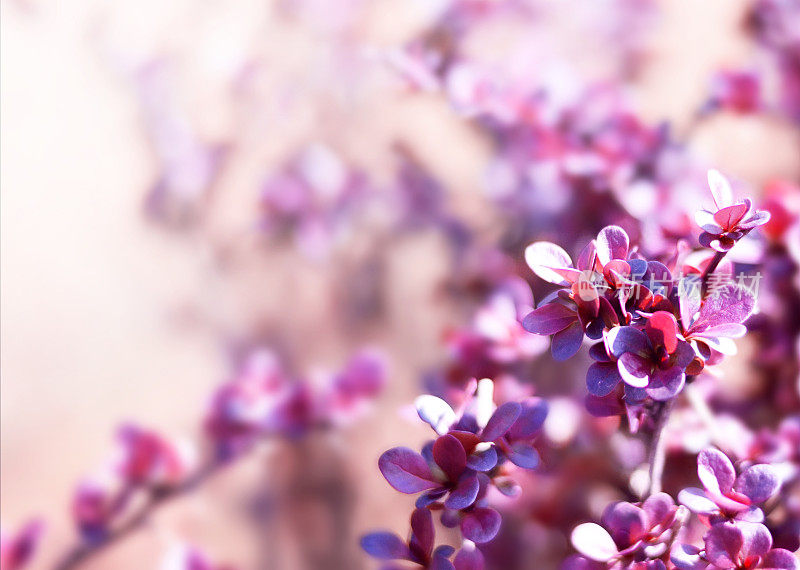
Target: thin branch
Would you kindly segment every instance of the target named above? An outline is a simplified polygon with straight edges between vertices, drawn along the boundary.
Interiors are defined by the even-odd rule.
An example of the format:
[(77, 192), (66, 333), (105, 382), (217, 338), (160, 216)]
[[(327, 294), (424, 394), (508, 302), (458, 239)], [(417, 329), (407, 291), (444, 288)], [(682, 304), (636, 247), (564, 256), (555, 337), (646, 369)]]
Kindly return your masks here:
[(669, 419), (673, 405), (673, 400), (669, 400), (660, 404), (655, 413), (655, 426), (650, 444), (649, 457), (649, 488), (646, 496), (650, 496), (661, 491), (662, 487), (662, 477), (665, 464), (666, 452), (666, 439), (664, 436), (665, 429)]
[(76, 546), (66, 553), (55, 565), (52, 570), (71, 570), (142, 527), (156, 510), (165, 504), (185, 495), (198, 487), (223, 467), (229, 464), (229, 462), (212, 462), (200, 468), (180, 485), (163, 491), (152, 491), (144, 504), (123, 523), (107, 534), (100, 541), (84, 542)]

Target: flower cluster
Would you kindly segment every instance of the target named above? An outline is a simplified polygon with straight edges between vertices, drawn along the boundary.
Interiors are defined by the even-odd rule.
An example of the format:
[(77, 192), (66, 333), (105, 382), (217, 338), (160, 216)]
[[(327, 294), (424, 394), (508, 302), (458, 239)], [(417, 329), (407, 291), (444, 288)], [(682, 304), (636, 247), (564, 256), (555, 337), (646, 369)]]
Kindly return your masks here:
[[(709, 243), (719, 254), (696, 267), (678, 258), (664, 262), (645, 257), (631, 247), (628, 235), (620, 226), (607, 226), (581, 252), (575, 266), (566, 251), (550, 242), (536, 242), (527, 247), (525, 254), (527, 263), (540, 278), (563, 287), (545, 298), (523, 321), (524, 327), (533, 334), (552, 335), (551, 351), (557, 360), (570, 359), (580, 348), (585, 338), (602, 341), (591, 347), (589, 354), (596, 362), (587, 370), (588, 406), (599, 413), (619, 413), (620, 397), (630, 415), (648, 398), (661, 402), (672, 399), (682, 390), (687, 377), (699, 374), (706, 365), (717, 363), (723, 355), (736, 351), (731, 339), (743, 336), (747, 330), (742, 324), (755, 309), (755, 297), (749, 289), (733, 282), (721, 285), (708, 295), (707, 284), (725, 252), (753, 228), (769, 221), (769, 213), (760, 211), (751, 214), (750, 200), (732, 205), (729, 184), (715, 171), (710, 171), (709, 182), (720, 210), (713, 214), (702, 210), (698, 215), (699, 221), (705, 222), (703, 236), (717, 236)], [(672, 275), (679, 269), (686, 275), (676, 282)], [(714, 225), (705, 218), (709, 216), (716, 221)]]
[(680, 570), (723, 569), (741, 569), (762, 568), (794, 570), (800, 567), (797, 558), (788, 550), (781, 548), (773, 548), (773, 537), (764, 523), (764, 514), (758, 506), (775, 496), (781, 486), (781, 481), (775, 469), (769, 464), (752, 465), (737, 473), (733, 465), (726, 455), (712, 447), (698, 454), (698, 475), (705, 490), (691, 488), (681, 491), (678, 499), (710, 527), (703, 537), (703, 548), (690, 544), (678, 544), (673, 548), (670, 560)]
[(424, 446), (421, 454), (405, 447), (396, 447), (385, 452), (378, 461), (380, 471), (394, 489), (407, 494), (422, 493), (416, 501), (416, 508), (441, 511), (441, 523), (449, 528), (459, 526), (464, 539), (479, 544), (492, 540), (498, 533), (501, 523), (500, 514), (487, 505), (487, 494), (491, 486), (507, 496), (516, 496), (521, 489), (509, 476), (513, 471), (510, 465), (528, 469), (537, 468), (540, 456), (533, 444), (547, 416), (547, 403), (541, 399), (531, 398), (518, 402), (508, 401), (496, 407), (493, 398), (493, 382), (485, 378), (477, 383), (473, 381), (467, 388), (465, 398), (457, 413), (443, 399), (428, 395), (419, 397), (415, 403), (419, 417), (431, 426), (438, 436)]
[(603, 514), (600, 525), (593, 523), (584, 523), (575, 528), (572, 534), (572, 544), (584, 557), (574, 557), (567, 562), (566, 569), (584, 567), (588, 560), (607, 564), (604, 568), (615, 569), (629, 568), (655, 570), (666, 568), (663, 560), (668, 553), (677, 531), (685, 521), (688, 514), (684, 507), (676, 506), (672, 498), (664, 493), (657, 493), (638, 504), (623, 502), (614, 503), (608, 506)]
[(0, 531), (0, 567), (4, 570), (19, 570), (25, 567), (31, 559), (35, 552), (44, 530), (44, 526), (42, 522), (38, 520), (34, 520), (27, 523), (16, 532), (11, 532), (4, 528)]

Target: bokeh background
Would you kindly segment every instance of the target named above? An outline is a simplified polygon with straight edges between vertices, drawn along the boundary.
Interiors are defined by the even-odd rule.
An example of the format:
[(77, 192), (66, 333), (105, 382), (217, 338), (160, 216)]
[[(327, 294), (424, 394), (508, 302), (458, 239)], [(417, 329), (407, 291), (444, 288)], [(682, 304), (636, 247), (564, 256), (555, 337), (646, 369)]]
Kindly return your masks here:
[[(445, 0), (72, 1), (3, 0), (2, 8), (2, 166), (2, 466), (0, 480), (3, 524), (15, 527), (34, 515), (47, 520), (46, 536), (31, 567), (46, 568), (76, 539), (68, 508), (75, 483), (108, 455), (116, 426), (129, 419), (171, 435), (194, 438), (211, 390), (231, 374), (233, 347), (256, 344), (273, 347), (297, 375), (339, 367), (361, 345), (380, 346), (389, 357), (388, 383), (369, 413), (343, 428), (289, 442), (275, 442), (231, 467), (194, 493), (162, 508), (144, 529), (87, 563), (85, 568), (155, 568), (175, 540), (197, 544), (213, 558), (245, 569), (372, 568), (356, 544), (359, 534), (379, 526), (405, 534), (411, 499), (391, 491), (376, 469), (377, 456), (391, 445), (419, 445), (428, 433), (408, 416), (407, 407), (424, 389), (423, 374), (448, 360), (443, 331), (469, 323), (474, 306), (449, 290), (469, 272), (468, 261), (454, 255), (448, 223), (397, 222), (397, 165), (408, 159), (421, 166), (443, 189), (438, 205), (482, 246), (495, 245), (510, 229), (485, 180), (496, 150), (488, 134), (438, 91), (413, 88), (386, 56), (428, 31), (449, 7)], [(697, 124), (696, 113), (708, 97), (711, 78), (721, 69), (770, 65), (742, 24), (752, 3), (741, 0), (709, 0), (694, 3), (542, 0), (530, 3), (533, 16), (489, 19), (464, 41), (463, 52), (516, 80), (568, 89), (598, 81), (618, 81), (631, 96), (636, 113), (646, 124), (667, 121), (699, 160), (745, 182), (757, 196), (771, 179), (800, 179), (798, 123), (769, 113), (719, 113)], [(357, 211), (340, 214), (332, 231), (316, 228), (265, 230), (264, 184), (305, 152), (324, 180), (341, 176), (341, 167), (359, 172), (382, 198), (355, 197)], [(539, 365), (544, 393), (559, 393), (559, 370), (544, 354)], [(433, 207), (423, 200), (413, 219)], [(557, 191), (538, 200), (558, 202)]]

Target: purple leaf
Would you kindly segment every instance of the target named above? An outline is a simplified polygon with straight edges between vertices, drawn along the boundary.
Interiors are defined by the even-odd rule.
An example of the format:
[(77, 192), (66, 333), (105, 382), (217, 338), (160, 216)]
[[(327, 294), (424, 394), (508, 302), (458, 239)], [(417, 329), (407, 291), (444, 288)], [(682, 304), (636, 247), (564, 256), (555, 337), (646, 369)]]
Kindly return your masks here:
[(536, 275), (542, 279), (551, 283), (562, 284), (566, 282), (565, 276), (572, 272), (576, 274), (580, 272), (572, 268), (572, 261), (569, 255), (562, 248), (555, 244), (548, 242), (536, 242), (527, 246), (524, 254), (526, 262)]
[(627, 258), (629, 246), (629, 239), (627, 234), (621, 227), (612, 225), (602, 229), (598, 235), (597, 242), (597, 253), (598, 259), (603, 266), (614, 259), (619, 259), (623, 260)]
[(651, 348), (646, 334), (643, 332), (631, 326), (619, 326), (611, 329), (606, 335), (605, 341), (608, 352), (617, 358), (623, 354), (628, 352), (642, 355), (649, 354)]
[(688, 329), (692, 323), (694, 317), (700, 309), (702, 301), (700, 280), (698, 276), (686, 276), (680, 281), (678, 293), (679, 295), (679, 303), (681, 319), (684, 329)]
[(576, 320), (570, 325), (553, 336), (551, 343), (551, 351), (553, 358), (557, 361), (563, 361), (569, 359), (577, 353), (581, 346), (584, 335), (582, 326), (580, 322)]
[(457, 481), (466, 467), (466, 453), (462, 445), (457, 438), (452, 435), (447, 434), (439, 437), (434, 443), (432, 451), (434, 460), (446, 475), (450, 481)]
[(696, 335), (708, 338), (714, 338), (718, 337), (729, 338), (741, 338), (746, 334), (747, 329), (744, 325), (736, 323), (727, 323), (708, 327)]
[(715, 204), (718, 209), (731, 205), (733, 202), (733, 193), (729, 182), (720, 172), (712, 168), (708, 173), (708, 182)]
[(708, 498), (703, 490), (696, 488), (687, 488), (680, 491), (678, 495), (678, 501), (694, 513), (710, 515), (719, 511), (719, 508), (714, 501)]
[(731, 462), (725, 454), (718, 450), (713, 448), (709, 448), (700, 452), (698, 456), (698, 475), (705, 488), (714, 495), (718, 495), (727, 493), (732, 489), (736, 477), (734, 468)]
[(702, 323), (705, 327), (731, 323), (742, 323), (749, 317), (755, 306), (755, 297), (745, 288), (732, 284), (728, 284), (715, 288), (705, 301), (701, 307), (698, 322), (693, 326), (697, 327)]
[(618, 358), (617, 366), (620, 376), (625, 383), (634, 387), (643, 388), (647, 386), (650, 381), (650, 376), (653, 367), (650, 361), (634, 353), (624, 353)]
[(767, 211), (759, 210), (738, 224), (738, 228), (741, 230), (749, 230), (768, 223), (772, 215)]
[(772, 537), (767, 527), (759, 523), (738, 522), (737, 525), (742, 532), (743, 540), (741, 551), (742, 558), (747, 559), (763, 556), (772, 548)]
[(794, 554), (787, 550), (781, 548), (777, 548), (769, 551), (764, 557), (762, 561), (762, 568), (766, 570), (796, 570), (800, 569), (800, 563)]
[(592, 395), (602, 397), (610, 394), (622, 379), (617, 367), (617, 364), (612, 362), (599, 362), (591, 365), (587, 371), (586, 381), (588, 390)]
[(476, 508), (462, 519), (461, 526), (462, 535), (467, 539), (479, 544), (485, 543), (492, 540), (496, 536), (499, 531), (501, 523), (501, 515), (496, 511), (489, 508), (482, 507)]
[(461, 476), (456, 487), (452, 489), (444, 503), (446, 508), (454, 510), (459, 510), (467, 508), (474, 503), (477, 497), (480, 487), (479, 481), (475, 473), (467, 472)]
[(454, 562), (455, 570), (484, 570), (485, 566), (485, 561), (481, 552), (473, 545), (466, 543), (455, 557)]
[(672, 549), (670, 556), (670, 561), (680, 570), (703, 570), (709, 567), (707, 562), (703, 561), (700, 555), (700, 549), (696, 546), (685, 544), (679, 544)]
[(482, 433), (482, 437), (483, 441), (493, 441), (505, 435), (520, 415), (521, 407), (519, 403), (515, 402), (506, 402), (497, 408), (488, 421)]
[(626, 502), (619, 502), (609, 505), (603, 514), (601, 522), (604, 527), (609, 529), (609, 533), (617, 546), (624, 548), (629, 547), (642, 538), (647, 525), (645, 512), (640, 508)]
[(512, 445), (512, 452), (509, 456), (509, 460), (517, 466), (528, 469), (535, 469), (540, 464), (539, 455), (536, 449), (528, 443), (524, 442), (517, 442)]
[(435, 396), (429, 395), (422, 395), (415, 399), (415, 407), (420, 418), (427, 423), (440, 435), (445, 434), (456, 421), (456, 417), (455, 413), (449, 405), (443, 400)]
[(431, 512), (425, 508), (416, 508), (412, 513), (410, 522), (412, 533), (410, 541), (410, 548), (423, 559), (428, 558), (433, 549), (435, 538), (435, 531)]
[(434, 556), (431, 561), (430, 566), (430, 570), (454, 570), (454, 566), (452, 562), (446, 557), (442, 556)]
[(673, 366), (665, 370), (656, 368), (650, 378), (650, 382), (646, 389), (647, 394), (656, 401), (666, 401), (676, 396), (683, 388), (685, 381), (685, 370), (679, 366)]
[(474, 470), (484, 472), (489, 471), (497, 465), (498, 458), (496, 450), (493, 445), (483, 450), (475, 450), (467, 459), (467, 466)]
[(362, 549), (370, 555), (376, 558), (385, 560), (406, 559), (409, 557), (409, 551), (407, 545), (400, 537), (393, 533), (387, 532), (376, 532), (363, 536), (360, 542)]
[(541, 428), (548, 414), (548, 405), (546, 400), (539, 398), (529, 398), (521, 402), (521, 410), (519, 416), (507, 433), (507, 437), (512, 440), (521, 439), (528, 439), (534, 436)]
[(609, 394), (604, 397), (600, 397), (592, 394), (587, 394), (585, 398), (585, 406), (587, 410), (592, 416), (599, 417), (605, 417), (621, 415), (625, 412), (625, 408), (619, 400), (617, 396), (613, 394)]
[(434, 480), (427, 463), (423, 457), (409, 448), (397, 447), (384, 452), (379, 459), (379, 469), (391, 486), (401, 493), (411, 494), (437, 487), (438, 483)]
[(761, 503), (767, 500), (777, 492), (781, 485), (781, 480), (775, 470), (771, 465), (763, 464), (754, 465), (745, 470), (736, 480), (734, 487), (736, 491), (749, 497), (752, 503)]
[(649, 528), (663, 523), (673, 516), (675, 509), (675, 503), (671, 496), (663, 492), (659, 492), (652, 495), (645, 500), (642, 505), (642, 509), (647, 516), (647, 527)]
[(571, 538), (572, 544), (576, 550), (588, 558), (598, 562), (605, 562), (613, 558), (618, 554), (618, 550), (610, 534), (602, 527), (595, 523), (583, 523), (575, 528), (572, 533)]
[(716, 221), (713, 213), (705, 210), (699, 210), (695, 212), (695, 221), (697, 225), (705, 231), (711, 234), (716, 235), (723, 233), (723, 228)]
[(714, 565), (723, 568), (736, 568), (738, 565), (738, 558), (744, 542), (744, 536), (738, 525), (730, 523), (721, 523), (713, 526), (704, 538), (705, 544), (705, 558)]
[(543, 335), (550, 335), (558, 332), (566, 328), (578, 320), (577, 312), (560, 303), (551, 303), (542, 306), (534, 310), (524, 317), (522, 324), (526, 331), (536, 334)]

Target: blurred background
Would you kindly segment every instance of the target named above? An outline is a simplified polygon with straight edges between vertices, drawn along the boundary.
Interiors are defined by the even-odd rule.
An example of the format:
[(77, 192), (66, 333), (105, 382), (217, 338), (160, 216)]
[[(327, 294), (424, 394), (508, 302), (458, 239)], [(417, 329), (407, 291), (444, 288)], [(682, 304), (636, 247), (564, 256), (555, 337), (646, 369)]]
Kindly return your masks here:
[[(800, 125), (787, 74), (753, 22), (756, 1), (712, 0), (689, 4), (654, 0), (482, 0), (282, 0), (73, 1), (2, 0), (2, 166), (2, 466), (0, 480), (3, 524), (16, 529), (32, 516), (47, 520), (46, 533), (30, 567), (49, 568), (78, 539), (69, 510), (75, 485), (111, 453), (118, 424), (132, 421), (165, 435), (197, 441), (213, 389), (232, 377), (253, 346), (274, 350), (292, 378), (317, 378), (319, 371), (337, 371), (362, 347), (377, 347), (386, 355), (386, 385), (367, 410), (329, 430), (268, 442), (197, 489), (160, 509), (141, 530), (84, 563), (86, 568), (157, 568), (173, 543), (199, 546), (211, 559), (245, 569), (376, 568), (358, 549), (358, 535), (379, 527), (405, 534), (412, 498), (393, 492), (376, 469), (379, 453), (395, 445), (419, 446), (429, 435), (407, 410), (416, 395), (437, 390), (436, 375), (454, 367), (453, 332), (469, 327), (495, 275), (516, 274), (533, 283), (520, 252), (533, 239), (552, 239), (573, 248), (608, 222), (618, 220), (653, 252), (667, 251), (680, 213), (700, 206), (687, 197), (703, 194), (705, 167), (719, 168), (760, 201), (774, 184), (791, 224), (800, 176)], [(557, 150), (527, 152), (525, 100), (546, 99), (534, 114), (551, 128), (564, 113), (624, 116), (626, 125), (610, 132), (623, 163), (635, 152), (624, 143), (661, 135), (662, 122), (679, 149), (657, 176), (615, 162), (604, 191), (571, 183), (594, 164), (585, 153), (571, 157), (570, 187), (532, 169)], [(532, 348), (519, 382), (561, 403), (545, 435), (554, 448), (567, 448), (585, 413), (579, 403), (583, 374), (551, 362), (545, 342)], [(587, 509), (556, 504), (537, 511), (535, 495), (514, 528), (516, 544), (527, 540), (531, 551), (501, 567), (555, 568), (570, 548), (564, 533)], [(783, 415), (797, 410), (795, 314), (790, 322), (781, 388), (762, 388), (775, 373), (743, 347), (730, 379), (765, 401), (754, 415), (767, 426), (773, 397), (782, 394)], [(759, 103), (754, 103), (719, 75), (729, 69), (758, 74)], [(596, 105), (585, 90), (598, 84), (615, 94)], [(562, 486), (543, 473), (530, 484), (551, 491)], [(585, 151), (605, 142), (580, 138)], [(659, 179), (644, 189), (634, 181)], [(577, 493), (592, 483), (577, 480)]]

